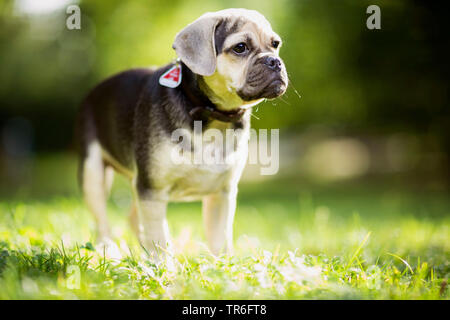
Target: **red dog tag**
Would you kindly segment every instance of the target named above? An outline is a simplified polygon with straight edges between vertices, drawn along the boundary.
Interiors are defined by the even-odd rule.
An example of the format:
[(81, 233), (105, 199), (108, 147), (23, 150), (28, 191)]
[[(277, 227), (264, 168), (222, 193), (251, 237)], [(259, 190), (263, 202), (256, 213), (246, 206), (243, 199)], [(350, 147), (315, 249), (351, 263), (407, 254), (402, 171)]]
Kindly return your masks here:
[(177, 63), (176, 64), (162, 75), (159, 79), (159, 84), (170, 88), (175, 88), (180, 84), (182, 79), (181, 64)]

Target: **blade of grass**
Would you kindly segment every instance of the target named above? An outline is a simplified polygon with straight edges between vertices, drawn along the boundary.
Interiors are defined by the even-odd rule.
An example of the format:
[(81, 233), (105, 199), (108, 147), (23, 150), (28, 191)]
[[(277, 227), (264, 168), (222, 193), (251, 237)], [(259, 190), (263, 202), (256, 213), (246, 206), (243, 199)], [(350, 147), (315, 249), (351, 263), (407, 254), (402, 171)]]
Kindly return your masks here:
[(350, 267), (355, 259), (358, 255), (362, 248), (364, 246), (371, 234), (371, 232), (370, 230), (359, 245), (358, 247), (355, 251), (352, 257), (347, 265), (345, 269), (346, 270)]
[(399, 256), (395, 254), (387, 252), (386, 254), (390, 255), (398, 259), (404, 263), (410, 271), (412, 275), (413, 274), (414, 274), (413, 270), (407, 261), (403, 259)]

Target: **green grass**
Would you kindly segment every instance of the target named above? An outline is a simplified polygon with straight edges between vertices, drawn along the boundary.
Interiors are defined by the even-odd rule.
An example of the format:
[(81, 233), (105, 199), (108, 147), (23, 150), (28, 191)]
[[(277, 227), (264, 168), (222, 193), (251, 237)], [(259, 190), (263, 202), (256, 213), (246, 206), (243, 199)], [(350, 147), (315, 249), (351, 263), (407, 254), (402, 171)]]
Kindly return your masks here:
[[(449, 198), (446, 192), (420, 191), (407, 187), (399, 188), (396, 184), (359, 181), (316, 186), (293, 178), (254, 183), (242, 183), (235, 223), (235, 255), (215, 258), (206, 249), (199, 203), (171, 204), (169, 208), (169, 223), (175, 248), (175, 268), (168, 268), (165, 264), (155, 265), (142, 252), (127, 223), (127, 215), (131, 194), (122, 180), (115, 184), (109, 203), (109, 208), (115, 241), (127, 255), (119, 262), (106, 259), (102, 252), (95, 252), (95, 229), (94, 222), (76, 191), (73, 158), (67, 158), (67, 163), (50, 157), (37, 165), (43, 171), (36, 173), (37, 178), (16, 196), (4, 196), (0, 202), (0, 299), (289, 299), (448, 299), (450, 295), (446, 285), (450, 272)], [(53, 181), (44, 171), (52, 172)]]

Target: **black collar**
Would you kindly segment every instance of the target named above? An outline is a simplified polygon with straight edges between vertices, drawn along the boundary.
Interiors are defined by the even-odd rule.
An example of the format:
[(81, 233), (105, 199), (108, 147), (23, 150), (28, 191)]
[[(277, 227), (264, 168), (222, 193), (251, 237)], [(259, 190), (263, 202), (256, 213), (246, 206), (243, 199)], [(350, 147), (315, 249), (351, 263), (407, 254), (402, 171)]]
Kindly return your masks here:
[(185, 64), (182, 64), (182, 69), (183, 75), (181, 85), (180, 87), (191, 106), (188, 114), (195, 120), (202, 120), (213, 119), (230, 123), (235, 123), (241, 120), (246, 110), (240, 108), (234, 111), (224, 111), (217, 109), (215, 105), (203, 94), (198, 87), (196, 76)]

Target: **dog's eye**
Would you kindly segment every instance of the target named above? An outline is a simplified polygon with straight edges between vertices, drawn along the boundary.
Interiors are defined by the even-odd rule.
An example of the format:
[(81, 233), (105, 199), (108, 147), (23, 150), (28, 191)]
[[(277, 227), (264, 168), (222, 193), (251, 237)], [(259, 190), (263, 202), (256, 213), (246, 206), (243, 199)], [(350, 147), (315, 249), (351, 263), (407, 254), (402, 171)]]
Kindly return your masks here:
[(272, 45), (275, 49), (278, 48), (278, 47), (280, 43), (280, 41), (274, 40), (272, 41)]
[(238, 43), (237, 45), (233, 47), (233, 51), (236, 53), (240, 54), (244, 53), (247, 49), (247, 47), (245, 43)]

